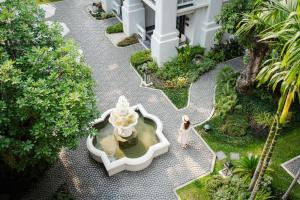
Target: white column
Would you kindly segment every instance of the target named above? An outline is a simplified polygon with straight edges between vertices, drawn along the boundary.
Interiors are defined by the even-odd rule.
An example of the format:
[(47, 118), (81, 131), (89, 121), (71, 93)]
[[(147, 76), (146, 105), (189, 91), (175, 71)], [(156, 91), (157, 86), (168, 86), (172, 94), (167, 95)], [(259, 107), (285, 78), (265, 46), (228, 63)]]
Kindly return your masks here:
[(162, 66), (162, 64), (177, 56), (177, 52), (176, 48), (179, 44), (178, 31), (176, 28), (177, 8), (177, 0), (156, 0), (155, 23), (155, 28), (154, 32), (152, 36), (151, 43), (152, 57), (155, 59), (159, 66)]
[(125, 0), (122, 7), (122, 13), (123, 25), (124, 33), (128, 35), (129, 36), (137, 32), (137, 24), (144, 28), (145, 28), (145, 9), (143, 5), (142, 0)]
[(222, 8), (223, 2), (222, 0), (208, 0), (209, 4), (207, 9), (207, 13), (206, 22), (204, 23), (204, 27), (203, 29), (204, 33), (201, 46), (205, 47), (206, 48), (211, 48), (214, 44), (214, 39), (216, 31), (221, 27), (215, 23), (215, 18), (220, 12)]
[(104, 11), (107, 12), (111, 12), (112, 11), (112, 7), (113, 3), (112, 5), (113, 0), (101, 0), (102, 6)]

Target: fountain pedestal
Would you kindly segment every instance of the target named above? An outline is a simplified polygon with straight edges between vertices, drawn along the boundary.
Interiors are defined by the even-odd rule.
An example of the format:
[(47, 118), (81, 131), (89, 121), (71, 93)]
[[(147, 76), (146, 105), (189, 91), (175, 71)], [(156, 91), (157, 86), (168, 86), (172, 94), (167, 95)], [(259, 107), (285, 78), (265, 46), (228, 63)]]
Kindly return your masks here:
[(136, 144), (137, 142), (137, 134), (134, 127), (135, 127), (138, 121), (138, 115), (135, 111), (134, 109), (130, 108), (129, 104), (125, 96), (120, 96), (118, 102), (116, 106), (112, 111), (109, 118), (109, 122), (113, 125), (115, 129), (114, 131), (114, 135), (120, 146), (124, 148), (129, 147)]
[(128, 137), (124, 137), (120, 136), (117, 132), (117, 129), (115, 129), (115, 131), (114, 136), (116, 140), (117, 140), (120, 147), (121, 148), (127, 148), (137, 144), (138, 140), (137, 134), (136, 130), (133, 130), (131, 135)]

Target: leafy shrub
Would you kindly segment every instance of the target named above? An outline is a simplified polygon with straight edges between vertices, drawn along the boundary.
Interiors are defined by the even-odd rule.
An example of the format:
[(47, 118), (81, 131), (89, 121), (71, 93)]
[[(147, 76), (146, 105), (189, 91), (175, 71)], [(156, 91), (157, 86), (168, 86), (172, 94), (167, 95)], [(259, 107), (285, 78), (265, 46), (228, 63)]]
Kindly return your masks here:
[(91, 73), (90, 67), (85, 64), (78, 50), (78, 46), (71, 40), (65, 41), (60, 33), (62, 29), (57, 23), (50, 27), (45, 22), (44, 15), (34, 1), (7, 0), (1, 3), (1, 10), (0, 17), (1, 23), (0, 36), (2, 51), (0, 59), (0, 160), (12, 169), (20, 172), (55, 162), (62, 147), (69, 148), (75, 148), (78, 143), (78, 138), (93, 133), (90, 127), (90, 123), (96, 116), (96, 99), (93, 91), (94, 83)]
[(123, 32), (123, 25), (122, 23), (118, 23), (113, 25), (112, 25), (108, 27), (107, 26), (106, 32), (109, 34), (115, 33), (119, 33)]
[(188, 78), (190, 82), (195, 82), (200, 76), (209, 71), (215, 68), (216, 66), (216, 62), (214, 60), (204, 57), (199, 63), (191, 65), (190, 68), (190, 69), (187, 73), (187, 78)]
[(90, 11), (92, 10), (89, 11), (92, 16), (98, 20), (101, 20), (111, 18), (115, 16), (114, 14), (109, 12), (110, 13), (105, 12), (102, 7), (101, 5), (95, 12)]
[(147, 63), (147, 69), (152, 73), (156, 73), (158, 71), (158, 67), (156, 62), (155, 61), (151, 61)]
[(149, 50), (145, 50), (143, 51), (139, 51), (135, 53), (132, 55), (131, 56), (130, 61), (131, 63), (135, 68), (138, 67), (138, 66), (148, 62), (152, 62), (153, 60), (151, 56), (151, 51)]
[(214, 60), (218, 63), (238, 57), (243, 55), (245, 50), (244, 49), (239, 43), (237, 40), (233, 39), (229, 40), (228, 40), (222, 43), (219, 43), (215, 45), (214, 46), (207, 54), (207, 57), (213, 60)]
[(228, 113), (232, 112), (235, 109), (240, 107), (237, 105), (238, 101), (237, 91), (236, 93), (235, 88), (232, 87), (229, 82), (227, 82), (224, 87), (220, 97), (216, 103), (217, 112), (221, 117), (225, 117)]
[(248, 192), (248, 184), (245, 184), (243, 180), (239, 177), (238, 176), (234, 176), (232, 177), (227, 179), (227, 182), (225, 183), (215, 191), (216, 192), (212, 194), (212, 198), (210, 199), (219, 200), (245, 200), (249, 198), (250, 192)]
[(261, 136), (266, 137), (268, 134), (270, 127), (272, 126), (273, 118), (274, 115), (272, 113), (268, 112), (260, 112), (258, 113), (254, 113), (250, 121), (250, 126), (253, 134), (257, 136)]
[(132, 35), (132, 36), (127, 37), (122, 40), (119, 42), (118, 42), (117, 46), (120, 47), (124, 47), (129, 46), (135, 44), (139, 42), (136, 35)]
[(167, 80), (165, 83), (165, 88), (182, 88), (187, 86), (188, 82), (186, 78), (182, 77), (177, 77), (179, 78), (174, 79), (170, 81), (171, 80)]
[(231, 67), (227, 66), (225, 66), (219, 73), (217, 77), (217, 84), (221, 84), (228, 83), (233, 87), (235, 86), (235, 83), (237, 78), (239, 74), (234, 71)]
[(225, 180), (220, 176), (218, 175), (214, 175), (216, 176), (213, 176), (209, 179), (207, 181), (205, 186), (206, 188), (206, 190), (209, 196), (212, 198), (217, 190), (224, 185)]
[(238, 74), (234, 72), (235, 71), (231, 68), (227, 66), (222, 69), (219, 73), (217, 77), (217, 93), (218, 97), (216, 101), (216, 104), (217, 112), (221, 117), (225, 117), (228, 113), (233, 111), (235, 109), (241, 108), (239, 107), (241, 106), (237, 105), (238, 101), (238, 95), (235, 89), (235, 81), (237, 78)]
[(186, 46), (181, 48), (177, 48), (178, 55), (177, 60), (177, 61), (181, 67), (188, 67), (192, 60), (191, 53), (191, 49), (190, 45), (186, 45)]
[(179, 76), (185, 76), (185, 74), (188, 68), (185, 68), (181, 66), (179, 62), (177, 62), (177, 59), (173, 59), (173, 60), (168, 62), (164, 64), (164, 66), (157, 71), (156, 76), (164, 80), (171, 80), (177, 78)]
[(256, 195), (255, 200), (267, 200), (272, 199), (275, 197), (273, 196), (271, 191), (259, 190)]
[(223, 51), (216, 51), (212, 50), (208, 52), (206, 56), (208, 58), (213, 60), (218, 63), (225, 61), (225, 56)]
[(193, 58), (198, 55), (204, 55), (205, 51), (205, 48), (202, 47), (198, 45), (191, 47), (190, 54), (192, 58)]
[(259, 157), (252, 155), (251, 155), (247, 157), (242, 157), (238, 162), (236, 169), (235, 168), (234, 173), (238, 175), (244, 179), (246, 183), (247, 182), (251, 182), (250, 181), (255, 171), (259, 161)]
[(223, 124), (219, 127), (219, 131), (223, 134), (231, 136), (236, 136), (238, 137), (246, 135), (248, 126), (249, 126), (248, 120), (247, 116), (239, 114), (230, 114), (232, 115), (227, 115)]

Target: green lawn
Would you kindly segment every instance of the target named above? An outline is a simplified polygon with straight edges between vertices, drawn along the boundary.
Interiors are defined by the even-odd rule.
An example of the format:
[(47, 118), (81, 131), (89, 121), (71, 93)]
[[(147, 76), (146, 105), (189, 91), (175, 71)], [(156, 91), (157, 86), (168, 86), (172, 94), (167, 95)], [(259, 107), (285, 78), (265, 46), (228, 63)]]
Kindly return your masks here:
[[(244, 117), (249, 120), (257, 113), (265, 112), (274, 113), (277, 105), (276, 97), (272, 97), (265, 91), (256, 91), (250, 96), (238, 95), (238, 101), (239, 109), (234, 110), (226, 114), (226, 117), (222, 117), (218, 114), (220, 105), (226, 85), (219, 82), (216, 91), (216, 97), (217, 109), (213, 118), (206, 123), (211, 126), (211, 130), (207, 133), (204, 131), (202, 126), (197, 127), (198, 132), (207, 143), (215, 152), (222, 151), (227, 155), (227, 160), (220, 161), (216, 161), (214, 172), (212, 174), (217, 174), (218, 171), (223, 168), (224, 163), (230, 158), (230, 152), (236, 152), (240, 153), (240, 156), (248, 156), (249, 154), (260, 155), (266, 139), (265, 137), (259, 137), (255, 136), (250, 128), (246, 128), (246, 135), (239, 137), (226, 135), (223, 133), (221, 128), (224, 124), (229, 123), (228, 118), (232, 119), (230, 126), (245, 128), (240, 125), (241, 118)], [(278, 142), (273, 155), (271, 165), (268, 172), (273, 178), (272, 187), (278, 192), (282, 192), (287, 189), (292, 180), (291, 176), (279, 165), (295, 157), (300, 154), (300, 127), (298, 111), (296, 111), (294, 117), (294, 118), (287, 128), (282, 129)], [(177, 192), (182, 199), (189, 200), (200, 199), (198, 200), (208, 199), (205, 189), (205, 182), (211, 175), (200, 179), (180, 189)], [(293, 190), (291, 194), (292, 199), (300, 199), (300, 188), (299, 183)], [(234, 161), (233, 164), (236, 165), (238, 161)]]
[(171, 101), (178, 109), (183, 108), (186, 106), (187, 106), (189, 93), (189, 87), (184, 87), (182, 88), (169, 89), (165, 88), (161, 90), (168, 96), (168, 97)]
[[(273, 183), (273, 187), (278, 189), (279, 190), (285, 191), (288, 187), (292, 180), (292, 177), (279, 165), (281, 164), (299, 155), (300, 155), (300, 126), (298, 125), (294, 125), (282, 131), (283, 132), (281, 135), (276, 147), (272, 158), (272, 162), (269, 173), (274, 179)], [(291, 196), (295, 199), (300, 199), (300, 185), (298, 184), (297, 183), (293, 190)]]
[[(283, 130), (276, 147), (272, 159), (272, 163), (270, 167), (269, 173), (273, 178), (273, 182), (272, 186), (279, 191), (285, 191), (288, 187), (292, 180), (291, 176), (279, 165), (291, 159), (300, 154), (300, 138), (299, 140), (300, 132), (300, 126), (293, 125), (289, 128)], [(202, 134), (202, 136), (209, 145), (215, 152), (221, 150), (226, 153), (229, 158), (229, 152), (239, 152), (243, 157), (249, 153), (260, 154), (264, 143), (264, 141), (259, 139), (253, 138), (252, 143), (249, 136), (249, 143), (242, 146), (236, 145), (229, 140), (225, 138), (215, 137), (211, 135), (207, 134)], [(184, 187), (177, 190), (177, 194), (181, 197), (182, 200), (208, 200), (208, 198), (205, 189), (205, 182), (211, 175), (207, 176), (195, 181), (188, 185)], [(300, 186), (298, 183), (294, 188), (290, 196), (294, 199), (300, 199)], [(225, 161), (216, 161), (215, 171), (211, 174), (216, 174), (222, 167)], [(202, 133), (201, 129), (199, 133)]]

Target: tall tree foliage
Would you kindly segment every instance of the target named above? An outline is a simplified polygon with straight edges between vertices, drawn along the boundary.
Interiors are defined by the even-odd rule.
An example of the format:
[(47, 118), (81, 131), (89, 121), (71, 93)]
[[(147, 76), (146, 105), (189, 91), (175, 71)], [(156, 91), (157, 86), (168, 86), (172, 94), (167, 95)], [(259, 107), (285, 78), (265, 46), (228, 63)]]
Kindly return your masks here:
[(51, 163), (56, 160), (60, 147), (72, 148), (76, 147), (79, 137), (91, 133), (89, 122), (96, 116), (96, 109), (95, 96), (93, 90), (94, 82), (92, 78), (90, 68), (84, 63), (76, 45), (71, 40), (65, 41), (61, 34), (61, 28), (57, 23), (50, 27), (46, 24), (43, 11), (39, 9), (34, 0), (7, 0), (0, 4), (1, 11), (0, 16), (0, 159), (13, 170), (21, 171), (47, 163)]
[(279, 130), (286, 121), (290, 108), (294, 100), (300, 100), (300, 36), (299, 32), (300, 28), (300, 4), (299, 0), (282, 1), (278, 0), (272, 0), (263, 3), (261, 9), (256, 13), (257, 15), (255, 19), (261, 21), (265, 24), (264, 28), (259, 35), (259, 42), (267, 43), (272, 51), (270, 58), (265, 61), (258, 75), (259, 84), (267, 84), (275, 90), (279, 88), (281, 93), (281, 97), (278, 104), (278, 109), (275, 118), (262, 154), (261, 159), (252, 180), (250, 187), (252, 191), (250, 199), (253, 200), (256, 196), (267, 168), (269, 165), (276, 142), (279, 134)]

